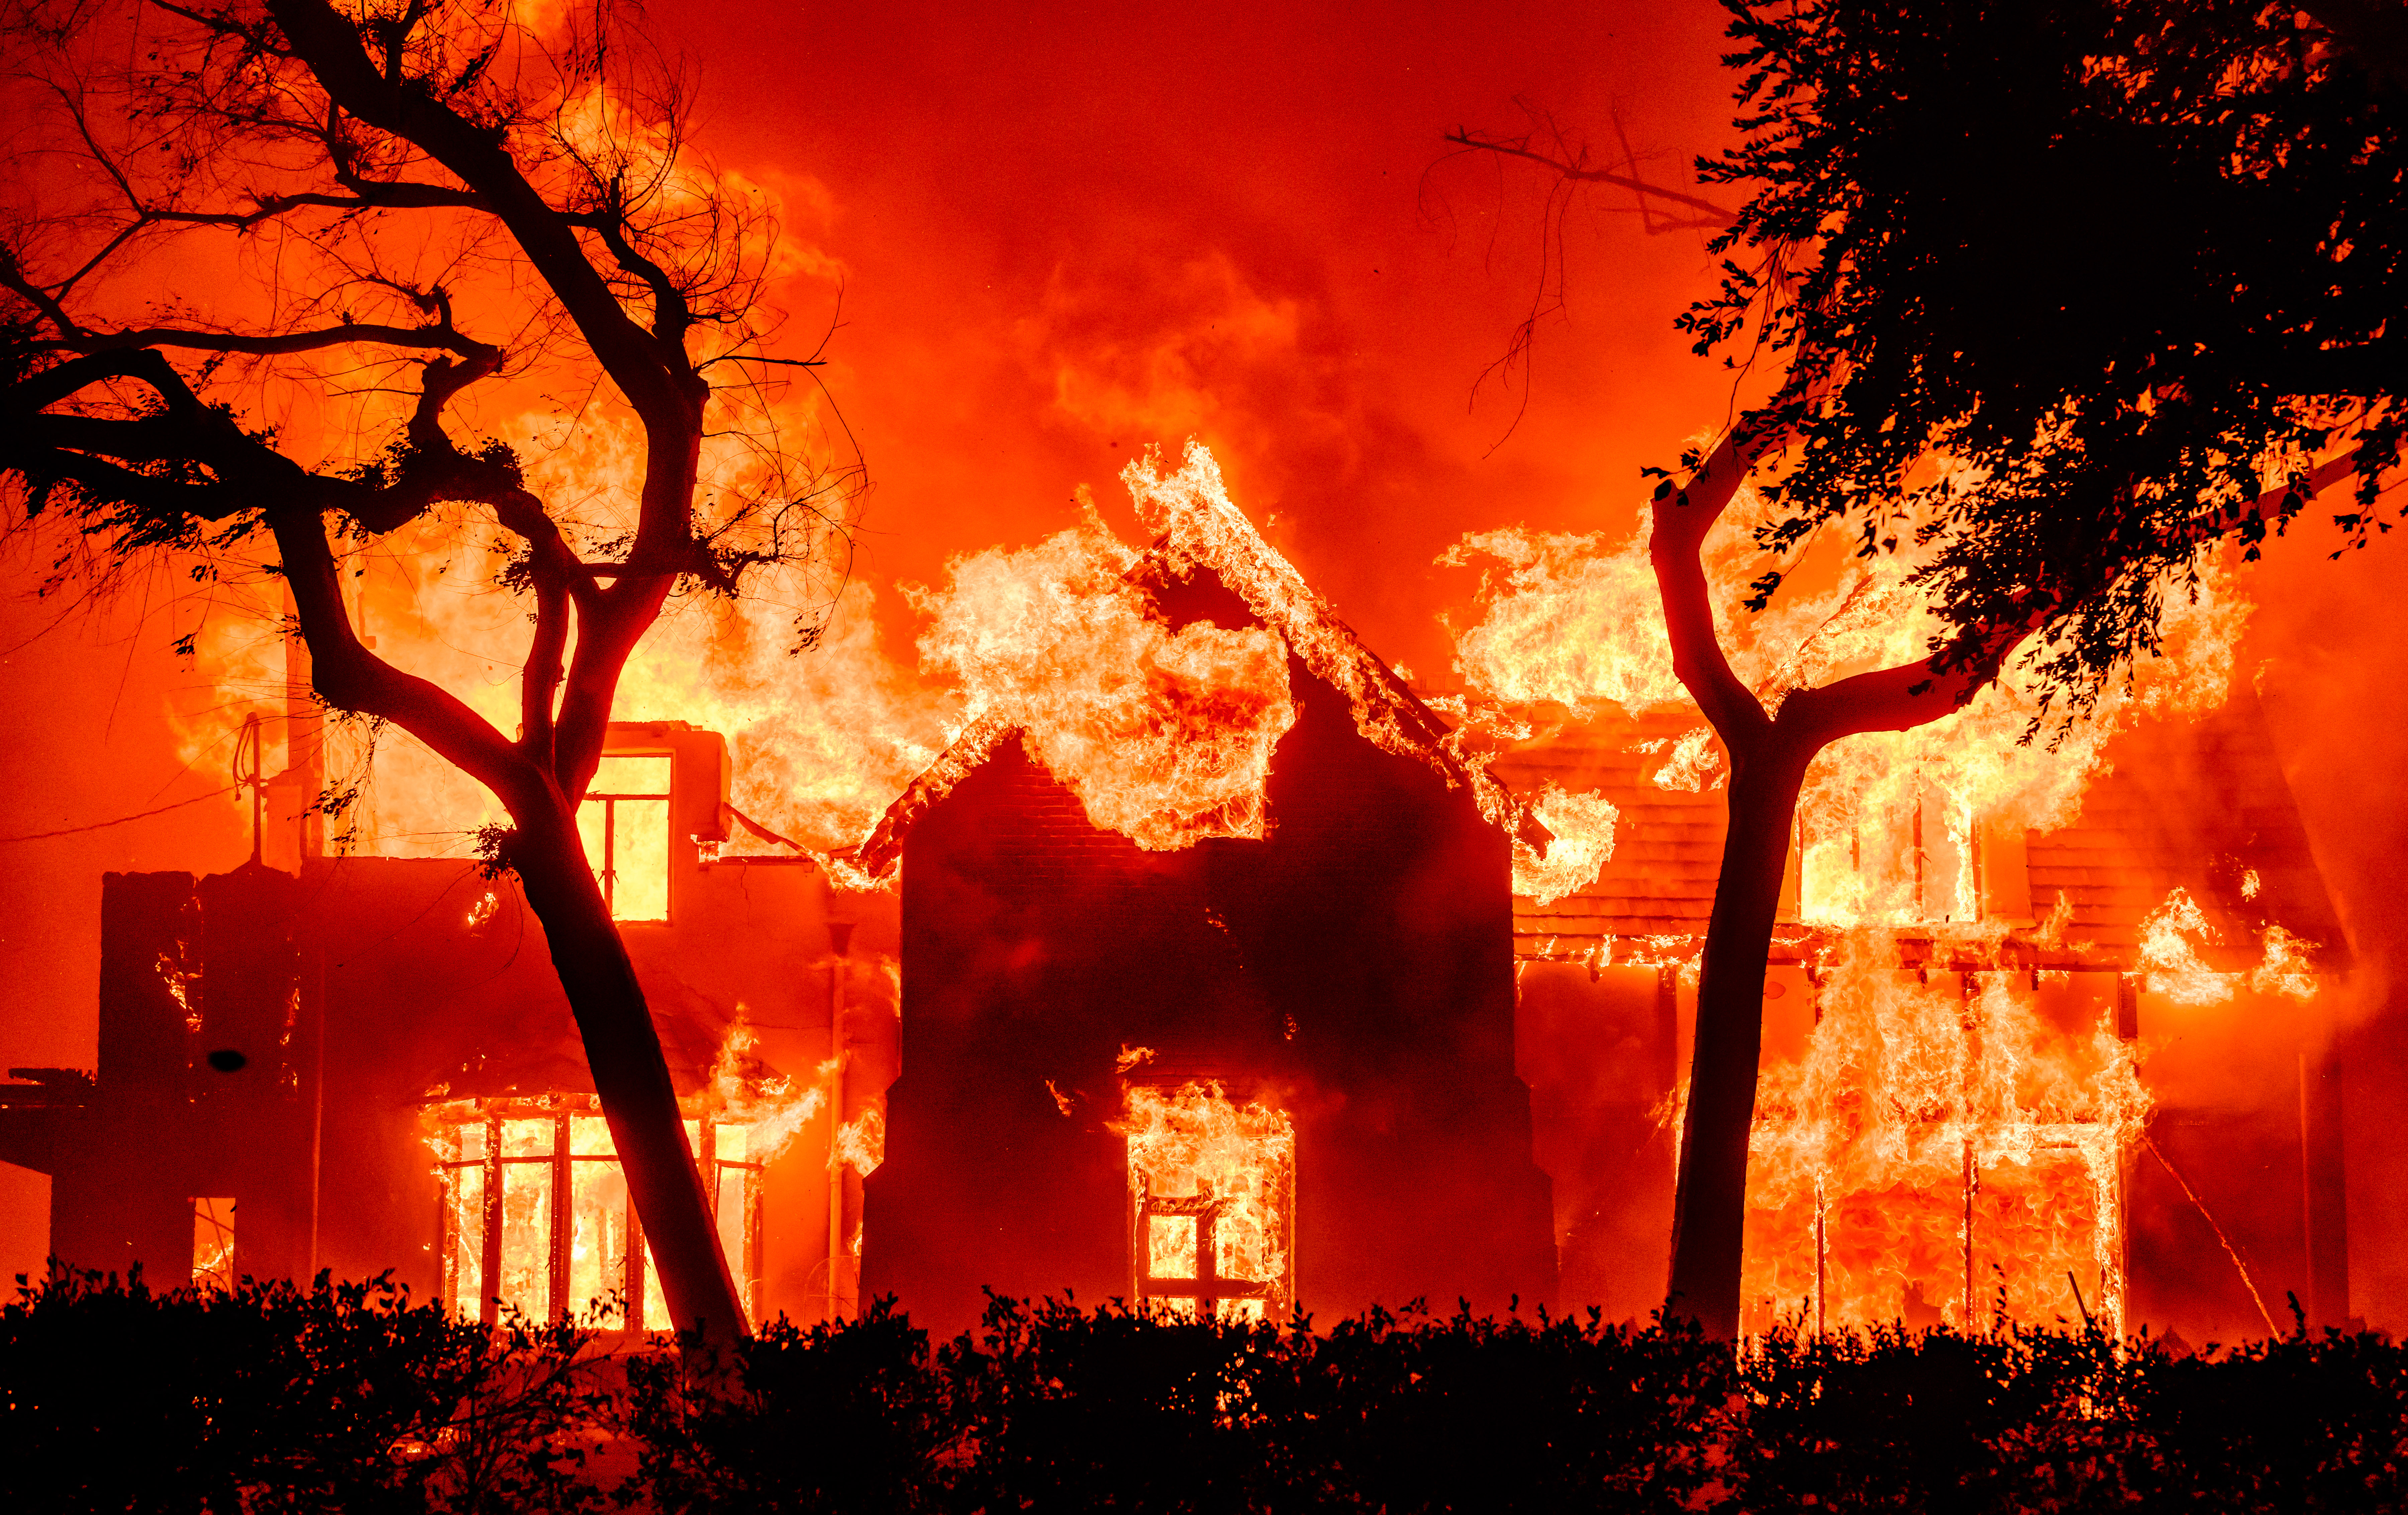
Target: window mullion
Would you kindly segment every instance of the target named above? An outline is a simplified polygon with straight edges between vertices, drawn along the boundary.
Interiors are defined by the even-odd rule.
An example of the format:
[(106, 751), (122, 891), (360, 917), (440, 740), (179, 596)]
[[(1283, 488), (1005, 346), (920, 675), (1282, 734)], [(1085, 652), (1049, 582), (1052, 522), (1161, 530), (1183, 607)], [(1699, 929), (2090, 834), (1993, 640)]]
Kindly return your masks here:
[(498, 1322), (504, 1220), (501, 1122), (498, 1112), (490, 1112), (486, 1119), (486, 1176), (483, 1198), (483, 1229), (480, 1264), (481, 1280), (479, 1319), (488, 1326)]
[(573, 1224), (573, 1161), (570, 1154), (570, 1116), (565, 1108), (555, 1113), (553, 1140), (551, 1243), (549, 1262), (550, 1314), (554, 1320), (574, 1312), (574, 1303), (569, 1296), (570, 1239)]

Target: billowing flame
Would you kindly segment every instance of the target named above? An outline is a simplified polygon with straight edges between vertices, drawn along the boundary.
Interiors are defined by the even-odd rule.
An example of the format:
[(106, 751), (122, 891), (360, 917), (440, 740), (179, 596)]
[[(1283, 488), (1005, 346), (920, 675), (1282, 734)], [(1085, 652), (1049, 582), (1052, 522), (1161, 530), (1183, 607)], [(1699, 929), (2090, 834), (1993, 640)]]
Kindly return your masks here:
[(2302, 1004), (2314, 999), (2319, 992), (2319, 983), (2308, 954), (2315, 949), (2316, 943), (2303, 941), (2278, 924), (2269, 924), (2263, 937), (2264, 960), (2249, 974), (2250, 988), (2258, 993), (2282, 996)]
[(729, 1030), (710, 1073), (710, 1102), (721, 1122), (743, 1129), (748, 1161), (764, 1163), (781, 1154), (796, 1135), (825, 1107), (826, 1090), (820, 1082), (798, 1088), (790, 1077), (766, 1069), (758, 1057), (758, 1036), (740, 1018)]
[(855, 1119), (841, 1125), (836, 1135), (838, 1159), (858, 1174), (866, 1178), (882, 1165), (885, 1141), (885, 1116), (883, 1110), (873, 1107), (863, 1110)]
[(1264, 792), (1271, 750), (1295, 720), (1284, 648), (1263, 627), (1221, 628), (1200, 621), (1172, 631), (1131, 576), (1139, 556), (1114, 538), (1090, 507), (1084, 524), (1021, 551), (992, 550), (953, 559), (948, 588), (915, 593), (913, 603), (932, 622), (919, 642), (924, 667), (960, 679), (974, 717), (991, 717), (1019, 730), (1032, 757), (1079, 796), (1090, 821), (1156, 850), (1182, 848), (1206, 836), (1261, 837), (1267, 828)]
[(1428, 765), (1451, 786), (1467, 786), (1483, 815), (1509, 835), (1520, 830), (1521, 809), (1484, 767), (1463, 764), (1447, 740), (1448, 733), (1397, 674), (1369, 650), (1282, 553), (1266, 542), (1228, 496), (1218, 465), (1205, 447), (1190, 440), (1178, 470), (1165, 475), (1158, 453), (1150, 448), (1121, 475), (1147, 528), (1160, 533), (1168, 562), (1179, 571), (1197, 565), (1210, 570), (1283, 638), (1305, 666), (1346, 698), (1355, 729), (1379, 749)]
[[(1799, 804), (1799, 916), (1806, 922), (1842, 930), (1862, 923), (1976, 921), (1983, 913), (1976, 854), (1983, 828), (2049, 828), (2071, 821), (2109, 738), (2142, 717), (2194, 715), (2221, 707), (2229, 691), (2235, 643), (2251, 606), (2214, 560), (2201, 563), (2197, 593), (2166, 596), (2161, 650), (2052, 743), (2026, 741), (2043, 707), (2038, 687), (2020, 663), (1964, 709), (1912, 731), (1855, 736), (1827, 749), (1811, 766)], [(1642, 535), (1610, 548), (1601, 536), (1546, 536), (1515, 530), (1469, 536), (1441, 561), (1494, 560), (1507, 570), (1482, 582), (1483, 621), (1458, 633), (1455, 669), (1469, 688), (1468, 718), (1512, 737), (1493, 705), (1560, 704), (1576, 719), (1593, 719), (1614, 706), (1629, 711), (1689, 707), (1676, 678)], [(1704, 560), (1731, 666), (1771, 710), (1791, 689), (1923, 655), (1940, 628), (1894, 559), (1817, 593), (1802, 593), (1752, 615), (1734, 608), (1759, 566), (1744, 498), (1710, 537)], [(1721, 782), (1720, 761), (1702, 724), (1678, 738), (1651, 777), (1663, 789), (1696, 792)]]
[(2139, 964), (2146, 973), (2148, 988), (2179, 1005), (2200, 1006), (2221, 1003), (2234, 993), (2230, 976), (2214, 970), (2199, 955), (2198, 947), (2215, 941), (2217, 934), (2189, 892), (2178, 887), (2139, 923)]
[[(1215, 1083), (1189, 1081), (1173, 1090), (1139, 1084), (1129, 1087), (1123, 1115), (1111, 1127), (1126, 1137), (1132, 1215), (1140, 1214), (1149, 1200), (1210, 1200), (1213, 1279), (1265, 1286), (1247, 1298), (1222, 1298), (1215, 1311), (1224, 1318), (1279, 1319), (1290, 1301), (1289, 1252), (1296, 1138), (1287, 1114), (1256, 1101), (1238, 1105)], [(1155, 1280), (1198, 1280), (1203, 1273), (1197, 1241), (1205, 1227), (1195, 1215), (1152, 1215), (1143, 1234), (1146, 1276)], [(1172, 1312), (1194, 1315), (1195, 1299), (1175, 1296), (1163, 1301)]]
[(1713, 734), (1710, 728), (1698, 726), (1672, 741), (1666, 762), (1650, 779), (1658, 789), (1697, 793), (1706, 786), (1710, 775), (1713, 788), (1723, 782), (1717, 771), (1721, 765), (1720, 756), (1712, 749)]
[(1555, 838), (1542, 860), (1531, 847), (1517, 840), (1513, 850), (1513, 892), (1544, 905), (1592, 884), (1612, 854), (1618, 810), (1610, 801), (1596, 793), (1570, 793), (1549, 782), (1530, 809)]
[(1464, 566), (1477, 557), (1493, 559), (1507, 570), (1500, 587), (1484, 579), (1484, 618), (1456, 637), (1455, 669), (1467, 685), (1510, 704), (1557, 702), (1586, 719), (1612, 703), (1634, 712), (1684, 698), (1662, 626), (1657, 593), (1644, 541), (1637, 536), (1608, 551), (1600, 536), (1546, 535), (1516, 528), (1469, 535), (1438, 561)]
[(2139, 923), (2140, 965), (2146, 973), (2146, 988), (2179, 1006), (2200, 1007), (2230, 1002), (2243, 986), (2255, 993), (2306, 1003), (2317, 997), (2320, 988), (2313, 958), (2318, 944), (2299, 937), (2277, 923), (2268, 923), (2261, 936), (2261, 960), (2247, 972), (2218, 970), (2200, 955), (2200, 948), (2219, 944), (2220, 935), (2188, 891), (2177, 887)]
[(1897, 968), (1896, 940), (1885, 930), (1853, 932), (1819, 979), (1819, 1019), (1797, 1061), (1771, 1061), (1761, 1079), (1750, 1165), (1748, 1241), (1743, 1294), (1760, 1329), (1769, 1314), (1804, 1313), (1809, 1322), (1834, 1327), (1916, 1318), (1978, 1328), (2000, 1308), (2028, 1322), (2089, 1313), (2112, 1324), (2123, 1316), (2116, 1165), (2141, 1133), (2149, 1107), (2130, 1045), (2117, 1040), (2111, 1004), (2077, 1013), (2072, 1024), (2050, 1018), (2028, 973), (1922, 974)]

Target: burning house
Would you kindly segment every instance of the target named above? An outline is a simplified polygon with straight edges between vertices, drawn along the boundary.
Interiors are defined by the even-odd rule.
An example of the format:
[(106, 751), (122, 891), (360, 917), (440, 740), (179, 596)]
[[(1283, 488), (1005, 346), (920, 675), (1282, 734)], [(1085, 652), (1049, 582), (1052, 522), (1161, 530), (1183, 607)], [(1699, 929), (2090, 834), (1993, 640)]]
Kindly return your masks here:
[(868, 1179), (863, 1284), (943, 1327), (974, 1319), (982, 1290), (1131, 1297), (1279, 1318), (1297, 1304), (1324, 1316), (1420, 1298), (1495, 1309), (1555, 1297), (1547, 1180), (1531, 1160), (1527, 1093), (1514, 1069), (1512, 850), (1526, 812), (1447, 745), (1448, 727), (1337, 619), (1190, 461), (1194, 493), (1166, 506), (1163, 538), (1126, 575), (1164, 635), (1260, 637), (1283, 712), (1263, 747), (1258, 792), (1166, 836), (1140, 822), (1113, 828), (1044, 761), (1045, 744), (998, 717), (975, 724), (897, 801), (861, 854), (867, 868), (901, 867), (901, 1074), (890, 1092), (886, 1163)]
[[(22, 1068), (0, 1092), (0, 1158), (52, 1175), (51, 1251), (72, 1265), (122, 1271), (138, 1263), (153, 1282), (393, 1271), (418, 1294), (490, 1320), (507, 1308), (542, 1318), (618, 1295), (628, 1325), (666, 1325), (666, 1310), (539, 925), (509, 878), (490, 878), (471, 860), (323, 855), (310, 818), (264, 838), (263, 856), (227, 875), (111, 874), (104, 880), (97, 1073)], [(892, 911), (840, 894), (805, 857), (715, 855), (738, 817), (726, 804), (728, 752), (721, 737), (671, 722), (616, 725), (582, 821), (614, 912), (652, 1006), (730, 1267), (751, 1311), (817, 1318), (851, 1309), (858, 1184), (843, 1154), (858, 1155), (891, 1045)]]
[[(2349, 1317), (2340, 1070), (2325, 998), (2349, 963), (2342, 933), (2254, 700), (2246, 691), (2197, 722), (2146, 724), (2117, 740), (2071, 820), (2042, 828), (1965, 810), (1942, 780), (1850, 788), (1839, 827), (1809, 807), (1794, 837), (1764, 1008), (1765, 1039), (1752, 1163), (1744, 1306), (1751, 1329), (1782, 1316), (1815, 1324), (1985, 1322), (1998, 1308), (2029, 1322), (2083, 1317), (2221, 1341), (2287, 1328), (2286, 1292), (2319, 1323)], [(1713, 758), (1681, 716), (1666, 712), (1559, 727), (1496, 764), (1532, 792), (1551, 783), (1604, 795), (1619, 815), (1618, 845), (1593, 882), (1555, 897), (1516, 900), (1523, 1070), (1534, 1088), (1541, 1162), (1554, 1178), (1566, 1296), (1641, 1312), (1659, 1295), (1698, 944), (1711, 908), (1724, 819)]]
[[(1340, 1316), (1372, 1303), (1561, 1304), (1640, 1316), (1660, 1303), (1695, 977), (1723, 840), (1719, 763), (1625, 580), (1596, 579), (1609, 620), (1567, 633), (1560, 595), (1533, 613), (1535, 656), (1577, 650), (1610, 697), (1581, 708), (1419, 693), (1358, 639), (1230, 502), (1206, 452), (1125, 474), (1154, 544), (1137, 552), (1091, 522), (1026, 550), (958, 559), (952, 589), (921, 593), (923, 664), (959, 675), (967, 699), (859, 847), (814, 858), (733, 806), (729, 743), (679, 721), (619, 724), (585, 809), (586, 844), (660, 1024), (721, 1237), (749, 1309), (816, 1320), (887, 1292), (940, 1331), (969, 1324), (986, 1290), (1139, 1299), (1224, 1317)], [(1743, 1282), (1746, 1327), (2090, 1318), (2223, 1340), (2274, 1330), (2287, 1292), (2319, 1322), (2349, 1314), (2340, 1083), (2329, 1007), (2344, 941), (2253, 701), (2223, 677), (2147, 719), (2091, 722), (2074, 752), (2014, 745), (2020, 715), (1851, 747), (1816, 770), (1799, 812), (1768, 982)], [(225, 876), (111, 875), (105, 883), (98, 1073), (27, 1068), (0, 1092), (0, 1157), (53, 1175), (52, 1249), (72, 1263), (171, 1278), (385, 1270), (466, 1313), (574, 1311), (615, 1294), (638, 1326), (665, 1312), (541, 934), (510, 883), (459, 859), (330, 856), (298, 793), (323, 780), (298, 770), (252, 864)]]

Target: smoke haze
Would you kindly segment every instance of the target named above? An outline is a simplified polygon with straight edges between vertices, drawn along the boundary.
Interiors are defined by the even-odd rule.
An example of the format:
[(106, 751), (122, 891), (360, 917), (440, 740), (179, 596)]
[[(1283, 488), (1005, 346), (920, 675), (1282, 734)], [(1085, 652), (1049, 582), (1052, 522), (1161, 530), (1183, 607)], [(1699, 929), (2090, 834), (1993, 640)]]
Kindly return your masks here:
[[(941, 584), (948, 559), (992, 546), (1025, 547), (1076, 524), (1084, 483), (1125, 539), (1140, 539), (1114, 475), (1146, 445), (1209, 444), (1242, 508), (1376, 650), (1425, 678), (1444, 679), (1475, 576), (1435, 561), (1467, 532), (1507, 527), (1625, 534), (1643, 495), (1637, 474), (1727, 414), (1728, 376), (1688, 354), (1670, 320), (1711, 279), (1702, 232), (1652, 233), (1631, 197), (1606, 191), (1577, 200), (1550, 245), (1540, 175), (1449, 150), (1448, 129), (1522, 130), (1538, 108), (1609, 158), (1627, 141), (1642, 176), (1687, 188), (1689, 158), (1727, 139), (1729, 81), (1719, 66), (1721, 10), (1706, 3), (1583, 7), (1066, 5), (1032, 11), (927, 4), (753, 4), (661, 6), (653, 20), (691, 64), (702, 146), (782, 198), (789, 236), (823, 261), (828, 306), (790, 311), (790, 342), (842, 315), (824, 372), (873, 479), (850, 616), (871, 619), (885, 657), (908, 662), (918, 628), (900, 583)], [(2408, 940), (2399, 850), (2408, 813), (2396, 779), (2408, 756), (2399, 542), (2330, 565), (2304, 533), (2258, 571), (2251, 663), (2308, 826), (2358, 954), (2350, 1099), (2401, 1086), (2388, 987)], [(169, 651), (199, 612), (166, 579), (84, 615), (22, 598), (45, 559), (30, 548), (11, 561), (0, 620), (0, 833), (12, 836), (124, 816), (223, 787), (232, 731), (184, 764), (171, 710), (206, 713), (215, 688)], [(247, 817), (230, 797), (82, 836), (9, 845), (0, 875), (0, 1045), (11, 1065), (92, 1066), (100, 873), (105, 869), (226, 869), (248, 854)], [(2395, 1206), (2373, 1175), (2408, 1166), (2370, 1134), (2408, 1127), (2353, 1108), (2353, 1225), (2358, 1311), (2376, 1323), (2408, 1323), (2408, 1237), (2381, 1230)], [(0, 1170), (0, 1275), (39, 1266), (44, 1180)], [(1491, 372), (1559, 266), (1567, 302), (1541, 314), (1531, 367)], [(868, 628), (840, 622), (830, 645), (861, 652)]]

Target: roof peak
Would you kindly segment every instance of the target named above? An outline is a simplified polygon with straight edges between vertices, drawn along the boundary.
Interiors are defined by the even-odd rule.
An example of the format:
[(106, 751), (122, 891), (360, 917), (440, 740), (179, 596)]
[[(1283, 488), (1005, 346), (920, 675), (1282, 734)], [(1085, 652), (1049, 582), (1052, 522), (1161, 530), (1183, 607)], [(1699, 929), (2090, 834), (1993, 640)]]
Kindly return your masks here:
[[(1360, 637), (1229, 498), (1217, 463), (1203, 444), (1189, 440), (1177, 471), (1162, 474), (1158, 450), (1151, 449), (1122, 471), (1141, 522), (1157, 536), (1129, 577), (1159, 605), (1160, 574), (1186, 582), (1208, 573), (1317, 678), (1346, 699), (1355, 731), (1380, 750), (1420, 762), (1451, 787), (1468, 790), (1484, 817), (1510, 836), (1543, 849), (1547, 833), (1485, 766), (1467, 761), (1451, 739), (1453, 731)], [(853, 863), (874, 880), (891, 873), (910, 827), (1020, 729), (996, 712), (979, 712), (968, 721), (940, 756), (896, 798), (855, 853)]]

